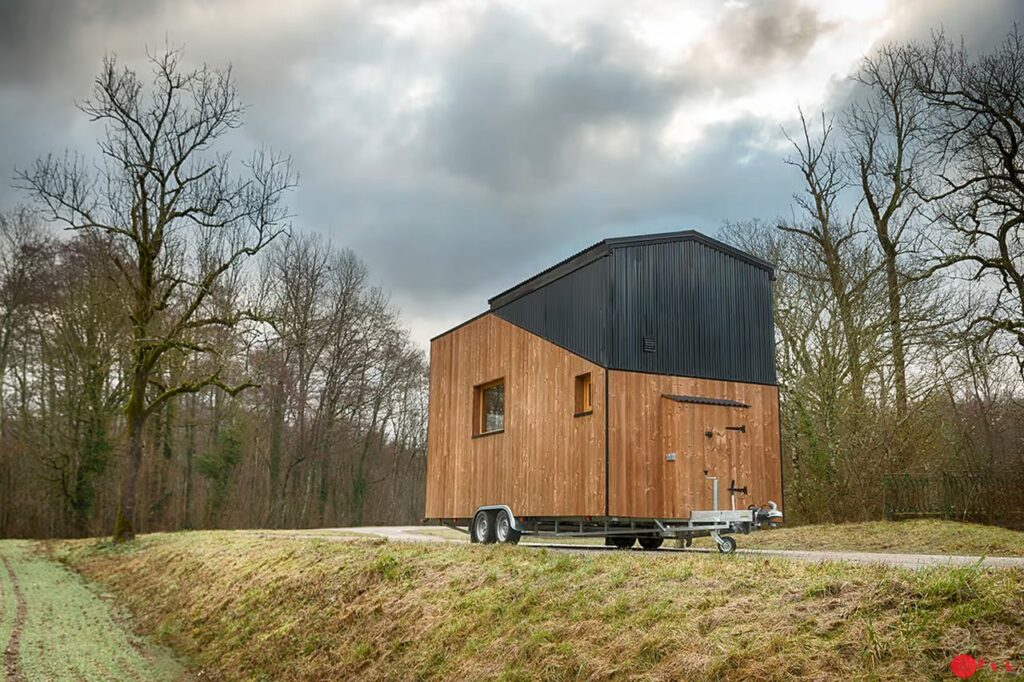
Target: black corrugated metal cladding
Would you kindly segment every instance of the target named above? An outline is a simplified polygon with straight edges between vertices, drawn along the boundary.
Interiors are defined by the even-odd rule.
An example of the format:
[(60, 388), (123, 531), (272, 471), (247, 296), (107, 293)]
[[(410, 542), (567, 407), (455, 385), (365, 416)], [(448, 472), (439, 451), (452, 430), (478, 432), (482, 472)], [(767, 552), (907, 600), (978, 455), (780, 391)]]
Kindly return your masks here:
[(606, 256), (590, 263), (497, 309), (497, 315), (585, 358), (603, 366), (609, 365), (606, 345), (608, 261)]
[[(768, 384), (776, 384), (771, 279), (768, 271), (696, 240), (620, 246), (613, 249), (610, 257), (613, 298), (611, 332), (610, 367), (656, 373)], [(654, 338), (656, 351), (647, 353), (643, 350), (643, 337)]]
[[(724, 245), (718, 249), (704, 236), (699, 239), (623, 240), (612, 243), (609, 253), (493, 310), (497, 315), (590, 360), (614, 369), (768, 384), (776, 383), (771, 271)], [(644, 338), (654, 342), (654, 352), (644, 351)]]

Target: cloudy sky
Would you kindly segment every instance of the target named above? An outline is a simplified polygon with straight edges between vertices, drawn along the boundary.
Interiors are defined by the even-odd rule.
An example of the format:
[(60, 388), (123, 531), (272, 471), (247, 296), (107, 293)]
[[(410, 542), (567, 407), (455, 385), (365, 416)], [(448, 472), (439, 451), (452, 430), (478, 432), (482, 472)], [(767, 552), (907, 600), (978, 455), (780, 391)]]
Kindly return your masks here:
[(147, 46), (183, 45), (188, 63), (232, 64), (248, 110), (245, 129), (232, 146), (268, 145), (292, 155), (302, 181), (290, 201), (297, 229), (317, 231), (359, 252), (400, 309), (419, 342), (486, 308), (486, 298), (582, 247), (608, 236), (691, 228), (714, 234), (723, 221), (785, 214), (797, 180), (783, 162), (782, 126), (792, 126), (798, 105), (809, 111), (836, 109), (850, 93), (848, 76), (865, 53), (887, 41), (924, 38), (941, 26), (979, 50), (999, 40), (1024, 11), (1024, 4), (1013, 0), (699, 1), (544, 0), (406, 2), (401, 0), (252, 2), (237, 0), (86, 0), (72, 1), (0, 0), (0, 209), (24, 200), (9, 184), (14, 170), (44, 153), (92, 149), (99, 130), (73, 106), (87, 95), (105, 52), (142, 67)]

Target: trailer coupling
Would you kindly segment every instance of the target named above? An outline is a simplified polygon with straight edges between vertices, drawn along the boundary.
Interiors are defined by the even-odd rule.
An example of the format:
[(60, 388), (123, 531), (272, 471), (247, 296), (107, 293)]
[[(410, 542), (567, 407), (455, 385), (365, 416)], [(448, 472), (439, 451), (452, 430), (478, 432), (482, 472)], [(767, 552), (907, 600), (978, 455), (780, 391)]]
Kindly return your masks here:
[(753, 506), (751, 507), (755, 512), (755, 527), (759, 528), (766, 527), (774, 527), (783, 524), (783, 514), (774, 501), (769, 501), (767, 505), (759, 508)]

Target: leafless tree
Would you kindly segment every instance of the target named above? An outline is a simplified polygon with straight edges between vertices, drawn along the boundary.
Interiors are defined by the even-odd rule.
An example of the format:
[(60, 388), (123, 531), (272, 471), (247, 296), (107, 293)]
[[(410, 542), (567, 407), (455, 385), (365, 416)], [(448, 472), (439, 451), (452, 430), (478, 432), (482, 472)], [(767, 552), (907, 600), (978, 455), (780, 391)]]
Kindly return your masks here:
[(925, 107), (915, 88), (911, 61), (906, 46), (886, 45), (864, 59), (855, 78), (863, 87), (864, 98), (851, 105), (845, 115), (844, 125), (849, 141), (849, 152), (857, 185), (865, 206), (873, 235), (879, 247), (885, 283), (888, 331), (892, 355), (891, 359), (897, 417), (905, 419), (908, 403), (907, 372), (907, 349), (904, 290), (917, 282), (907, 273), (909, 255), (917, 252), (920, 238), (921, 204), (918, 196), (925, 174)]
[(938, 188), (929, 198), (942, 231), (936, 236), (935, 249), (938, 255), (933, 270), (964, 269), (969, 280), (991, 286), (994, 291), (986, 310), (974, 317), (970, 330), (979, 340), (1006, 333), (1016, 341), (1015, 360), (1024, 379), (1024, 174), (1024, 38), (1016, 27), (993, 51), (976, 57), (940, 33), (929, 46), (914, 46), (911, 60), (917, 90), (927, 103), (932, 145), (941, 167), (937, 175)]
[[(217, 140), (242, 124), (243, 109), (229, 69), (183, 68), (181, 51), (170, 49), (149, 59), (153, 72), (152, 92), (148, 95), (137, 73), (108, 56), (94, 85), (92, 97), (79, 107), (92, 121), (103, 123), (106, 134), (98, 141), (102, 160), (93, 167), (82, 156), (46, 157), (18, 173), (18, 181), (58, 223), (77, 232), (108, 237), (111, 263), (116, 267), (132, 330), (132, 352), (126, 401), (127, 457), (114, 536), (119, 541), (133, 538), (137, 520), (136, 498), (147, 420), (172, 398), (214, 386), (234, 396), (253, 383), (227, 377), (217, 349), (203, 338), (211, 328), (235, 328), (254, 316), (242, 306), (227, 307), (216, 293), (223, 280), (286, 230), (286, 212), (282, 197), (295, 183), (288, 159), (263, 151), (255, 153), (237, 178), (227, 155), (212, 152)], [(204, 372), (164, 384), (160, 365), (172, 354), (207, 356)]]

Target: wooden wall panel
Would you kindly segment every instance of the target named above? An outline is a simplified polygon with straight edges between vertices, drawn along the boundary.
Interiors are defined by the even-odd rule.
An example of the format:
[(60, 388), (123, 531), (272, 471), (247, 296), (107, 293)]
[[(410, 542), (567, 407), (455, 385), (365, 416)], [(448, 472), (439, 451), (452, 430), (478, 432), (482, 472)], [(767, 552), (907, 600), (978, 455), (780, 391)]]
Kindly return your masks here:
[[(736, 495), (737, 509), (773, 500), (782, 505), (779, 435), (778, 388), (771, 386), (618, 371), (609, 372), (609, 513), (613, 516), (652, 518), (686, 518), (693, 509), (712, 509), (712, 485), (702, 477), (704, 468), (719, 478), (720, 508), (730, 507), (729, 483), (735, 479), (738, 487), (748, 486), (748, 495)], [(748, 404), (749, 408), (680, 403), (664, 397), (663, 393), (729, 399)], [(730, 430), (728, 426), (744, 426), (745, 432)], [(674, 452), (676, 461), (668, 461), (668, 454)]]
[[(426, 509), (427, 518), (467, 518), (482, 504), (508, 504), (518, 516), (603, 516), (605, 509), (605, 369), (489, 313), (431, 342)], [(505, 382), (505, 432), (473, 438), (473, 390), (476, 385), (504, 376)], [(589, 416), (575, 417), (575, 376), (588, 372), (592, 373), (593, 411)]]

